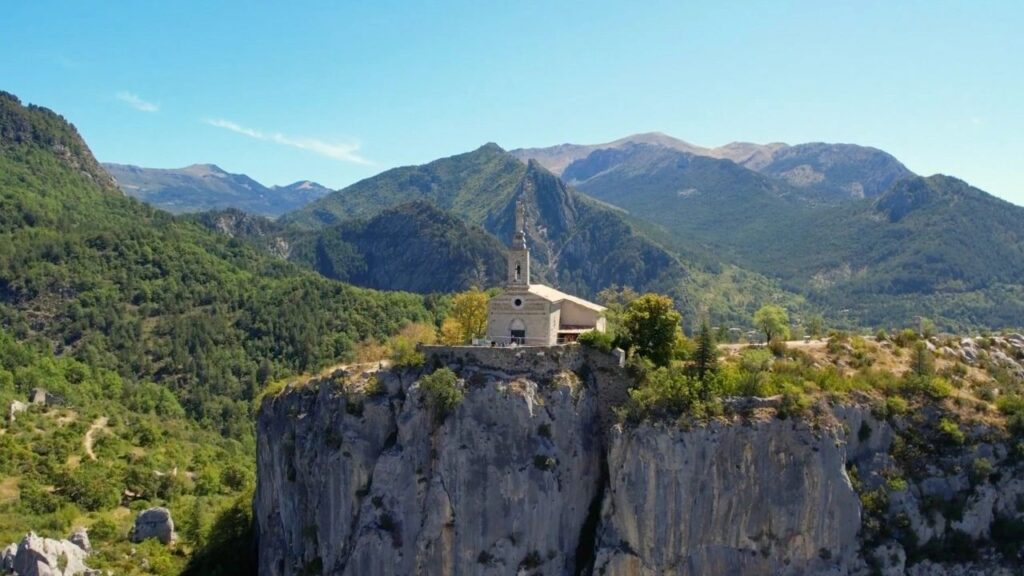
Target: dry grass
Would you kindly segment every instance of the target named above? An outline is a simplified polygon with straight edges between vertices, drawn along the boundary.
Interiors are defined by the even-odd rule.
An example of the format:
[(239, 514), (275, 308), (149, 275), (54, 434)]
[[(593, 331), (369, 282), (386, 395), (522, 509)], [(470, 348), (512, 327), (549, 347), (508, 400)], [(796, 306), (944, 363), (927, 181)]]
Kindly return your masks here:
[(12, 476), (0, 480), (0, 504), (12, 502), (18, 499), (20, 492), (18, 485), (19, 477)]

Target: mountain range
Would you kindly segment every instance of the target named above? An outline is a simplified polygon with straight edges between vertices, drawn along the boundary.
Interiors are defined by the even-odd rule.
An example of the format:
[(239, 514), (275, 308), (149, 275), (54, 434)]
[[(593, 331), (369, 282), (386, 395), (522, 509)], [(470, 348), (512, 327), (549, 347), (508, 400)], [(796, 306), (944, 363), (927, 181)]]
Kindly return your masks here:
[[(771, 277), (836, 318), (848, 317), (865, 326), (912, 322), (915, 316), (932, 316), (948, 329), (1016, 325), (1022, 316), (1021, 283), (1024, 279), (1024, 210), (949, 176), (917, 177), (893, 157), (877, 149), (835, 144), (775, 145), (760, 148), (755, 162), (716, 158), (720, 151), (703, 151), (641, 138), (593, 148), (564, 165), (562, 177), (586, 194), (628, 211), (631, 215), (661, 229), (657, 236), (680, 251), (700, 244), (724, 261)], [(549, 159), (565, 145), (515, 154)]]
[(329, 189), (311, 181), (299, 181), (286, 186), (265, 186), (245, 175), (228, 173), (214, 164), (196, 164), (178, 169), (166, 169), (146, 168), (130, 165), (106, 163), (102, 166), (114, 179), (122, 191), (128, 195), (173, 213), (186, 213), (229, 208), (237, 208), (251, 213), (274, 217), (298, 208), (329, 193)]
[[(395, 168), (332, 193), (321, 189), (279, 217), (273, 228), (231, 232), (331, 277), (370, 287), (424, 292), (460, 289), (474, 278), (500, 284), (500, 268), (487, 265), (511, 234), (515, 201), (525, 198), (537, 280), (589, 297), (612, 285), (671, 293), (689, 314), (708, 312), (717, 323), (741, 324), (758, 301), (782, 301), (800, 316), (820, 312), (837, 324), (852, 326), (904, 325), (926, 315), (950, 330), (1015, 325), (1024, 314), (1023, 210), (948, 176), (919, 177), (883, 150), (849, 144), (757, 144), (738, 142), (715, 148), (697, 146), (661, 133), (646, 133), (592, 146), (572, 144), (506, 151), (494, 144), (422, 165)], [(212, 168), (191, 169), (191, 180), (253, 188), (259, 185), (241, 175), (208, 176)], [(427, 261), (451, 274), (447, 282), (417, 271), (415, 263)], [(187, 204), (186, 195), (165, 184), (163, 202)], [(148, 171), (135, 171), (138, 190), (159, 188), (144, 181)], [(222, 195), (224, 203), (247, 211), (246, 207)], [(199, 220), (217, 230), (209, 218)]]

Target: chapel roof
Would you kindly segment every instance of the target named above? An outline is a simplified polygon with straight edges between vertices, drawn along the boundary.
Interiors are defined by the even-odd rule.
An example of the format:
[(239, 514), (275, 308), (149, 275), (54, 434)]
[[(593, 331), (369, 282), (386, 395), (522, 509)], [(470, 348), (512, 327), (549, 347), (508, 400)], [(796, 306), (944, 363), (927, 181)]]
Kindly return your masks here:
[(595, 303), (570, 295), (548, 286), (540, 284), (530, 284), (528, 290), (530, 293), (552, 302), (568, 301), (585, 308), (599, 312), (603, 312), (606, 308)]

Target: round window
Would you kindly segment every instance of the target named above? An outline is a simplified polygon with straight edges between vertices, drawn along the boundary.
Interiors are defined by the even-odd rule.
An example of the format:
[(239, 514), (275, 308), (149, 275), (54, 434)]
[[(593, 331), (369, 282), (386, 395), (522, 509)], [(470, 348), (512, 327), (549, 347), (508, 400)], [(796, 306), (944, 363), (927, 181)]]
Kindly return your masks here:
[(520, 308), (523, 306), (523, 302), (522, 298), (514, 298), (512, 303), (515, 308)]

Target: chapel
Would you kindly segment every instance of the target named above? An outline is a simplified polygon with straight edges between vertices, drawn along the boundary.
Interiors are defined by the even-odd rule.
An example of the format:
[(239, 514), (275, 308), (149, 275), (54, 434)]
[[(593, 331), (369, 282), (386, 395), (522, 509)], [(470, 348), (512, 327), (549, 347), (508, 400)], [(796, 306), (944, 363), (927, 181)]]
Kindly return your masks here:
[(573, 342), (583, 333), (592, 330), (604, 332), (606, 327), (604, 307), (541, 284), (530, 284), (530, 256), (525, 233), (525, 208), (521, 200), (517, 202), (515, 230), (507, 258), (507, 279), (505, 292), (489, 300), (488, 313), (487, 338), (494, 345), (551, 346)]

